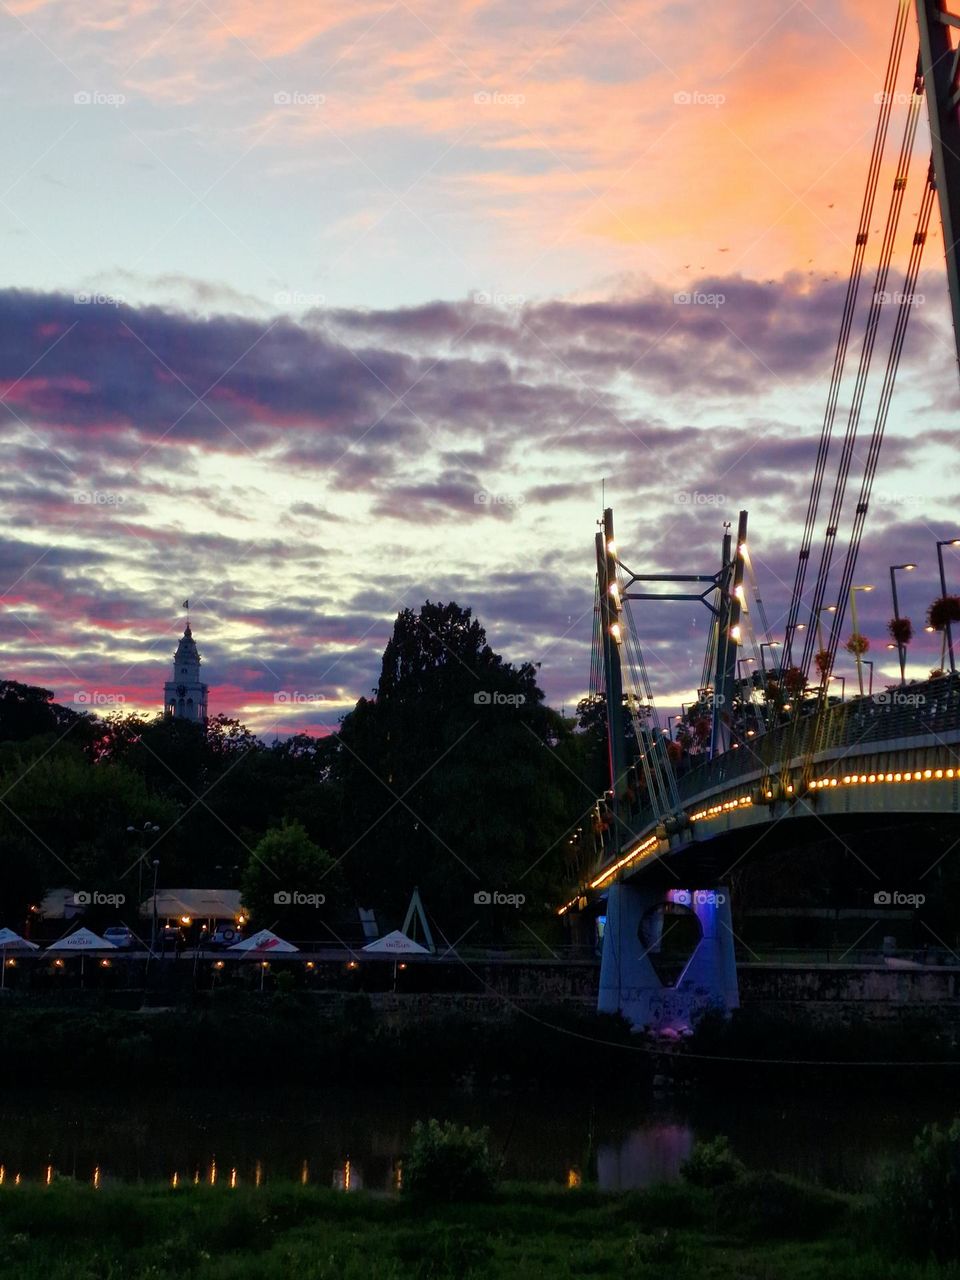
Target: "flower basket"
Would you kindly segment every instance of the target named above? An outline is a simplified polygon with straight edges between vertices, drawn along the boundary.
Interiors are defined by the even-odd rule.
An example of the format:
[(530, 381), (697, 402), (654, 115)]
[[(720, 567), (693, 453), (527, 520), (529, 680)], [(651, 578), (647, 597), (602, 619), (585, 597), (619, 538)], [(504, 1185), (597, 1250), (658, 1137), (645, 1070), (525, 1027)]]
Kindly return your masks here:
[(814, 662), (821, 679), (825, 679), (831, 672), (833, 665), (833, 658), (829, 649), (824, 648), (819, 650), (815, 655)]
[(927, 625), (939, 632), (944, 630), (948, 623), (952, 624), (960, 622), (960, 597), (956, 596), (946, 595), (935, 599), (929, 607), (927, 615)]
[(904, 646), (910, 643), (913, 637), (913, 629), (911, 619), (903, 617), (891, 618), (888, 624), (888, 632), (895, 643), (899, 646)]
[(861, 655), (865, 653), (869, 650), (870, 644), (869, 639), (865, 636), (859, 633), (853, 633), (846, 642), (845, 647), (846, 651), (855, 656)]

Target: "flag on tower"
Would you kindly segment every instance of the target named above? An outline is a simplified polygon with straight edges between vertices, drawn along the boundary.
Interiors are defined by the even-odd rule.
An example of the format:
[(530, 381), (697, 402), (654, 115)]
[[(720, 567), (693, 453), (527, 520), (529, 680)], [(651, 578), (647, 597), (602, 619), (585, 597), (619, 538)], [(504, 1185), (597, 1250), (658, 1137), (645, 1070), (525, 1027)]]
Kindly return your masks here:
[(182, 608), (187, 609), (189, 609), (189, 600), (184, 600), (182, 603)]

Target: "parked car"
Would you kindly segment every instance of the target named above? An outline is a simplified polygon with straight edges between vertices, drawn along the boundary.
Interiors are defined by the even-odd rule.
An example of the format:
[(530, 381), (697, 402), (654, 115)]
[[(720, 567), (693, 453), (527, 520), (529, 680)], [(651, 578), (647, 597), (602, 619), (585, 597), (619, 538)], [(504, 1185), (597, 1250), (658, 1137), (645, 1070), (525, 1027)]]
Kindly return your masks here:
[(131, 948), (137, 941), (131, 929), (127, 925), (110, 926), (103, 931), (102, 937), (116, 948)]
[(206, 941), (206, 945), (212, 948), (221, 948), (230, 947), (241, 940), (242, 932), (239, 927), (232, 925), (219, 925)]

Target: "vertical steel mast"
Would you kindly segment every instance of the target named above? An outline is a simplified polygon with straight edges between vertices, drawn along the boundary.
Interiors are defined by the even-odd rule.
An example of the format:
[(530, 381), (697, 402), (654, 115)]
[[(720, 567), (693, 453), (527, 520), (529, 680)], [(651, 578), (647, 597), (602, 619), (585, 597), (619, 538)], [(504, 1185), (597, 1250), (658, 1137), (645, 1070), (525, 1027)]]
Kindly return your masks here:
[(954, 28), (956, 40), (960, 33), (960, 15), (947, 11), (946, 0), (916, 0), (919, 32), (920, 62), (927, 101), (934, 173), (939, 202), (948, 282), (957, 355), (960, 362), (960, 261), (958, 257), (960, 229), (960, 92), (957, 85), (960, 66), (960, 42), (955, 49), (951, 44), (950, 27)]

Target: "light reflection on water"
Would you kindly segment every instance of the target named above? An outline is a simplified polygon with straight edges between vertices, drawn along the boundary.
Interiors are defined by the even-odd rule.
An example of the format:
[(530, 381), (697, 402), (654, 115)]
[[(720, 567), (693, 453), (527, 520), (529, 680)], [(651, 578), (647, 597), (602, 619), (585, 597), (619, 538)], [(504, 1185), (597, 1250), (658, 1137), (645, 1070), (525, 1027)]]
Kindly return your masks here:
[(720, 1102), (692, 1098), (654, 1099), (627, 1091), (591, 1098), (581, 1093), (540, 1093), (526, 1097), (435, 1092), (353, 1093), (334, 1091), (255, 1095), (193, 1092), (123, 1097), (40, 1093), (9, 1094), (0, 1100), (0, 1190), (26, 1182), (44, 1185), (65, 1177), (95, 1186), (127, 1182), (165, 1182), (173, 1188), (204, 1185), (236, 1190), (289, 1180), (349, 1192), (365, 1189), (396, 1194), (403, 1184), (402, 1156), (414, 1121), (434, 1116), (490, 1130), (490, 1142), (507, 1178), (548, 1182), (573, 1188), (591, 1180), (611, 1191), (676, 1179), (696, 1140), (724, 1133), (748, 1166), (778, 1170), (852, 1190), (871, 1182), (883, 1162), (907, 1150), (920, 1125), (952, 1114), (952, 1104), (933, 1095), (892, 1101), (736, 1097)]

